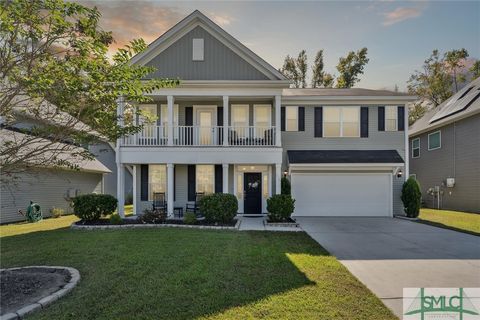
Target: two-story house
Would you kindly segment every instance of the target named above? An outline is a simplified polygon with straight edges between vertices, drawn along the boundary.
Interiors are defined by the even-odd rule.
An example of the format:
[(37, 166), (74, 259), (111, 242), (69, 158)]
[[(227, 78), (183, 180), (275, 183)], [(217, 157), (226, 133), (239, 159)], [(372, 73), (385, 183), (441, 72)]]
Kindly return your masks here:
[[(412, 101), (413, 97), (394, 92), (360, 89), (290, 89), (290, 81), (274, 68), (222, 29), (199, 11), (195, 11), (151, 43), (146, 51), (134, 57), (131, 63), (156, 67), (151, 78), (180, 78), (181, 84), (174, 88), (163, 88), (152, 93), (153, 103), (136, 106), (157, 118), (155, 123), (146, 124), (140, 133), (117, 140), (118, 189), (119, 204), (123, 203), (124, 166), (130, 166), (133, 173), (134, 212), (138, 214), (150, 207), (155, 193), (166, 193), (168, 213), (173, 214), (174, 207), (184, 207), (188, 202), (195, 201), (197, 193), (224, 192), (234, 194), (238, 198), (239, 214), (261, 214), (266, 212), (266, 198), (279, 193), (281, 177), (285, 175), (291, 180), (293, 196), (296, 200), (295, 215), (302, 216), (389, 216), (403, 213), (400, 192), (407, 168), (404, 160), (408, 159), (405, 103)], [(119, 98), (118, 113), (123, 114), (126, 102)], [(118, 210), (123, 215), (123, 205)], [(137, 122), (146, 121), (138, 117)]]

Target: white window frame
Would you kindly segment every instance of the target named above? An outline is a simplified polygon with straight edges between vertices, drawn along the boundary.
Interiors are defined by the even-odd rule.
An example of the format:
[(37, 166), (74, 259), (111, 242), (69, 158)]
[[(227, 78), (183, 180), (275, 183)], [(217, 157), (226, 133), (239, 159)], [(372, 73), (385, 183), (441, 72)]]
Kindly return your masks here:
[[(340, 121), (339, 119), (340, 127), (340, 135), (338, 136), (325, 136), (325, 118), (323, 115), (322, 120), (322, 137), (327, 138), (359, 138), (360, 136), (361, 124), (361, 118), (360, 120), (361, 115), (360, 113), (361, 107), (359, 106), (323, 106), (324, 110), (327, 109), (331, 108), (332, 109), (336, 108), (340, 109)], [(343, 131), (343, 109), (345, 108), (356, 108), (358, 113), (358, 131), (356, 136), (344, 136)]]
[[(299, 107), (297, 106), (286, 106), (285, 109), (285, 131), (288, 132), (298, 132), (299, 130), (298, 125), (299, 115), (299, 111), (298, 113)], [(295, 110), (295, 116), (296, 114), (295, 121), (295, 127), (293, 128), (289, 128), (288, 123), (288, 110), (290, 109)]]
[(195, 61), (204, 61), (204, 39), (202, 38), (194, 38), (192, 41), (192, 60)]
[[(269, 104), (254, 104), (253, 109), (253, 121), (255, 129), (255, 137), (258, 138), (263, 138), (266, 130), (270, 130), (269, 129), (272, 125), (272, 106)], [(257, 122), (257, 112), (258, 108), (266, 108), (268, 111), (268, 122), (265, 128), (260, 128), (260, 127)]]
[[(428, 151), (431, 151), (436, 150), (441, 148), (442, 144), (441, 134), (441, 130), (438, 130), (434, 132), (428, 134)], [(430, 136), (438, 133), (439, 135), (439, 146), (435, 148), (430, 148)]]
[[(398, 131), (398, 106), (385, 106), (384, 122), (385, 124), (385, 131), (389, 132), (393, 132)], [(387, 109), (394, 109), (395, 119), (395, 125), (394, 129), (388, 129), (387, 126), (387, 113), (388, 115)]]
[(234, 122), (236, 122), (234, 118), (234, 113), (235, 115), (234, 109), (239, 108), (247, 109), (246, 110), (246, 124), (242, 127), (249, 127), (250, 112), (250, 108), (248, 104), (232, 104), (231, 107), (231, 112), (230, 119), (232, 128), (233, 127), (235, 126)]
[(198, 182), (199, 167), (205, 166), (211, 167), (212, 171), (211, 180), (212, 193), (215, 193), (215, 167), (214, 165), (206, 164), (197, 164), (195, 169), (195, 186), (196, 192), (205, 192), (206, 195), (207, 193), (203, 190), (198, 190), (199, 183)]
[[(420, 150), (421, 141), (420, 143), (420, 138), (414, 138), (413, 140), (412, 138), (411, 150), (412, 158), (419, 158), (420, 156), (421, 148)], [(414, 156), (414, 150), (417, 149), (417, 148), (414, 148), (414, 142), (417, 141), (418, 141), (418, 152), (418, 156)]]
[[(169, 116), (168, 113), (168, 105), (166, 104), (161, 104), (160, 109), (160, 118), (161, 126), (167, 127), (168, 125), (168, 117), (166, 121), (164, 115)], [(173, 111), (174, 115), (173, 120), (173, 127), (178, 126), (179, 112), (179, 106), (178, 104), (174, 104), (173, 107)]]
[[(167, 171), (167, 166), (164, 164), (149, 164), (148, 171), (148, 197), (149, 201), (153, 201), (153, 192), (152, 185), (153, 183), (160, 184), (162, 185), (163, 189), (163, 191), (158, 191), (167, 194), (167, 178), (168, 180)], [(157, 182), (153, 182), (152, 179), (152, 175), (153, 169), (152, 171), (152, 166), (155, 166), (164, 167), (165, 180), (163, 181)]]

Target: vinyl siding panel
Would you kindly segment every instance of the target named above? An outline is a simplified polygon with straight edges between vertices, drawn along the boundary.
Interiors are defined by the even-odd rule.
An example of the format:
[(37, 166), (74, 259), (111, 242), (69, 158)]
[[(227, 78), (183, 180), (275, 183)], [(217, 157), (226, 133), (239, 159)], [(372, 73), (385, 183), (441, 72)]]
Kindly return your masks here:
[[(391, 132), (378, 130), (378, 106), (369, 106), (368, 117), (369, 121), (368, 126), (369, 137), (365, 138), (336, 138), (314, 137), (314, 106), (305, 106), (305, 132), (282, 132), (282, 142), (284, 153), (283, 162), (284, 170), (288, 161), (285, 153), (289, 150), (386, 150), (396, 150), (404, 160), (405, 159), (404, 136), (404, 131)], [(394, 214), (403, 214), (403, 205), (400, 198), (404, 177), (398, 178), (393, 176), (393, 206)]]
[[(420, 158), (410, 158), (410, 173), (416, 175), (421, 187), (424, 204), (428, 207), (437, 207), (437, 201), (431, 196), (427, 194), (427, 189), (439, 186), (444, 191), (440, 199), (440, 208), (480, 213), (480, 115), (476, 115), (428, 132), (410, 138), (410, 148), (412, 139), (420, 137)], [(428, 151), (428, 134), (437, 131), (441, 130), (441, 148), (436, 150)], [(445, 184), (446, 178), (455, 178), (455, 187), (447, 188)]]
[[(150, 61), (147, 65), (155, 67), (157, 70), (147, 77), (150, 78), (178, 78), (184, 80), (268, 80), (268, 77), (254, 67), (222, 43), (201, 27), (197, 26)], [(193, 41), (194, 38), (204, 38), (204, 61), (192, 61)]]
[(65, 199), (69, 189), (77, 189), (79, 194), (102, 193), (102, 174), (77, 171), (39, 169), (36, 173), (20, 175), (16, 186), (8, 187), (2, 183), (1, 190), (0, 223), (7, 223), (25, 220), (22, 216), (18, 214), (18, 210), (22, 210), (24, 214), (31, 200), (41, 205), (43, 216), (47, 217), (51, 216), (50, 211), (53, 207), (62, 208), (66, 214), (72, 212), (69, 202)]

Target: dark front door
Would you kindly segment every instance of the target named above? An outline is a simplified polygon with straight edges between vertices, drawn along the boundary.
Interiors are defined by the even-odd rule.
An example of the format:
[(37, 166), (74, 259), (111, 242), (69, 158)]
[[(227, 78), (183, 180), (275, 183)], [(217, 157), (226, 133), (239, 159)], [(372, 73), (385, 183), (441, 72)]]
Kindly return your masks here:
[(262, 177), (261, 173), (244, 173), (244, 214), (261, 214), (262, 208), (262, 200), (261, 193), (262, 187), (261, 185)]

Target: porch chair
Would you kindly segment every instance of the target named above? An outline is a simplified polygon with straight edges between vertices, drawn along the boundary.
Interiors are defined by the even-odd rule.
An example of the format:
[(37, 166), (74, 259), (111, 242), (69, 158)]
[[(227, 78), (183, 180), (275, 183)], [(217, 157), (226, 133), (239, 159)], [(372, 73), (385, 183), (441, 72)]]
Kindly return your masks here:
[(201, 214), (199, 204), (201, 199), (204, 195), (203, 191), (195, 194), (195, 201), (193, 202), (187, 202), (186, 207), (186, 212), (193, 212), (196, 216), (197, 218), (202, 217), (202, 212)]
[(153, 195), (152, 209), (155, 211), (156, 210), (160, 210), (165, 213), (167, 212), (167, 204), (164, 192), (154, 192)]

